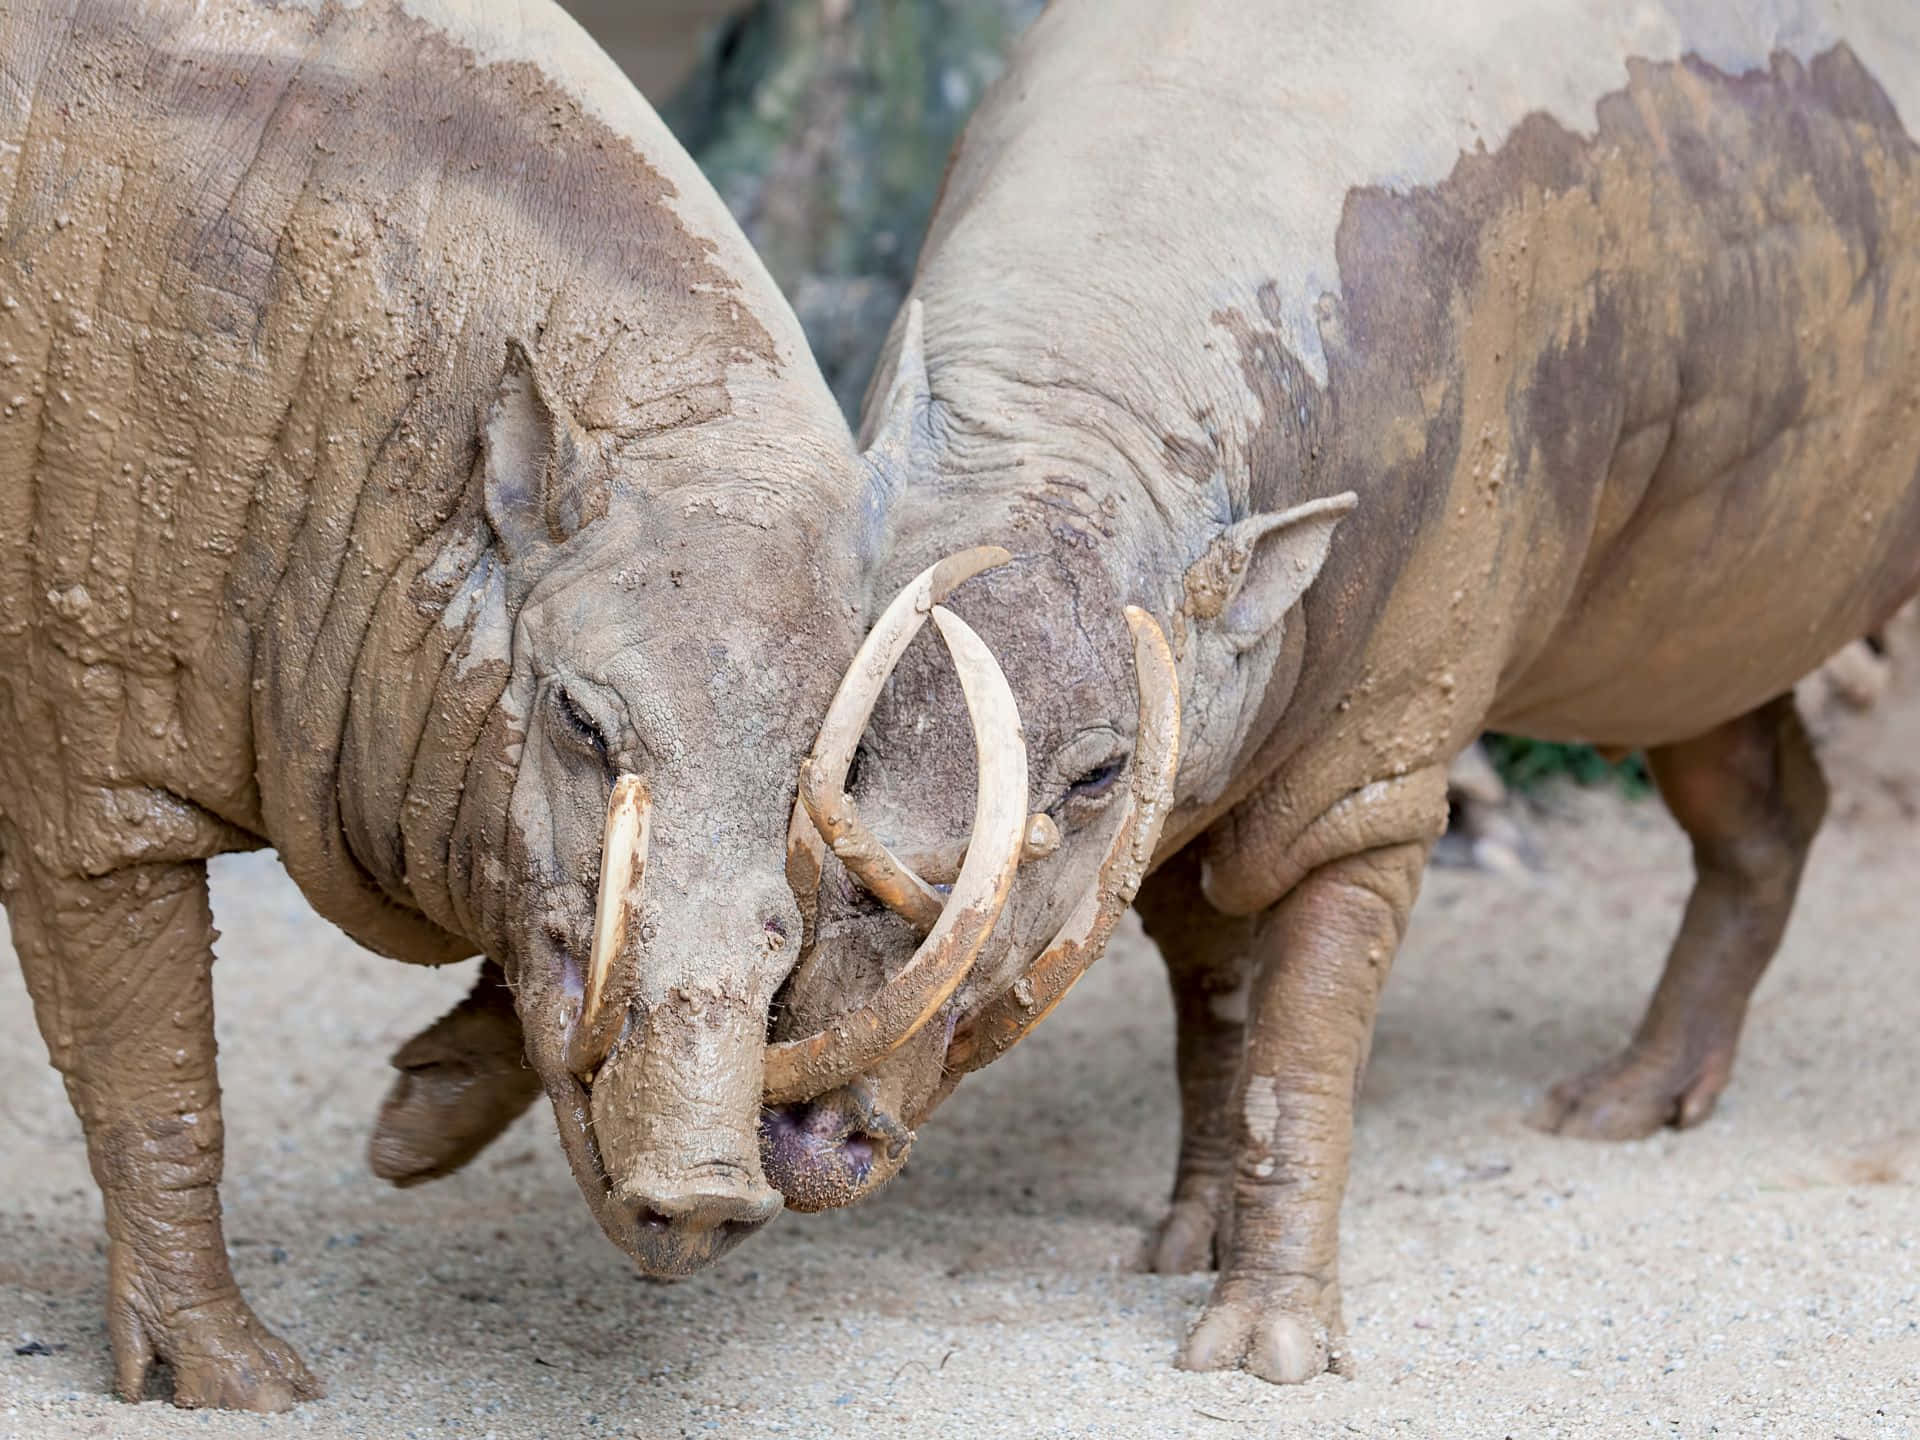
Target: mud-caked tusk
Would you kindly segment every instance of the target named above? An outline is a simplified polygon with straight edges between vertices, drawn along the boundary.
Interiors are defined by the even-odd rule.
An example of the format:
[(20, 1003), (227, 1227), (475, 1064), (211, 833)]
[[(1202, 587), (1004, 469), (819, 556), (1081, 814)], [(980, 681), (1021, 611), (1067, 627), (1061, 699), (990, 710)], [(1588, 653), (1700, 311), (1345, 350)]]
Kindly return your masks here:
[(815, 983), (813, 969), (824, 958), (818, 948), (819, 892), (826, 852), (825, 842), (801, 802), (796, 799), (790, 821), (785, 875), (803, 920), (800, 951), (789, 977), (789, 984), (802, 991)]
[(803, 959), (814, 946), (819, 904), (819, 888), (824, 870), (825, 841), (807, 813), (804, 804), (796, 800), (790, 820), (785, 875), (802, 917), (801, 955)]
[(943, 909), (943, 898), (899, 859), (867, 828), (844, 789), (855, 752), (885, 683), (930, 614), (961, 583), (986, 570), (1010, 562), (1011, 554), (1001, 547), (987, 546), (956, 553), (926, 569), (895, 596), (860, 646), (830, 706), (811, 754), (801, 767), (799, 797), (818, 832), (856, 880), (924, 933), (931, 930)]
[(820, 833), (832, 837), (828, 843), (837, 858), (869, 892), (914, 925), (923, 935), (933, 928), (943, 907), (942, 897), (882, 843), (863, 822), (850, 798), (810, 759), (802, 762), (800, 773), (800, 801)]
[(617, 958), (623, 950), (634, 915), (639, 906), (650, 836), (651, 801), (646, 783), (636, 774), (622, 774), (614, 783), (605, 819), (600, 876), (588, 964), (577, 1034), (590, 1050), (602, 1019), (601, 1012)]
[(934, 605), (930, 611), (953, 659), (975, 733), (978, 786), (970, 845), (946, 906), (908, 964), (861, 1008), (842, 1016), (812, 1036), (768, 1047), (764, 1085), (768, 1103), (780, 1104), (813, 1098), (863, 1075), (927, 1023), (960, 985), (997, 921), (1018, 866), (1027, 824), (1027, 762), (1017, 707), (1004, 675), (980, 638), (954, 614)]
[(1125, 613), (1133, 637), (1139, 716), (1131, 783), (1119, 824), (1098, 873), (1051, 942), (1019, 980), (959, 1026), (946, 1063), (949, 1079), (987, 1064), (1013, 1046), (1043, 1020), (1100, 955), (1150, 867), (1161, 830), (1172, 807), (1179, 760), (1180, 700), (1172, 653), (1159, 626), (1145, 610), (1129, 606)]

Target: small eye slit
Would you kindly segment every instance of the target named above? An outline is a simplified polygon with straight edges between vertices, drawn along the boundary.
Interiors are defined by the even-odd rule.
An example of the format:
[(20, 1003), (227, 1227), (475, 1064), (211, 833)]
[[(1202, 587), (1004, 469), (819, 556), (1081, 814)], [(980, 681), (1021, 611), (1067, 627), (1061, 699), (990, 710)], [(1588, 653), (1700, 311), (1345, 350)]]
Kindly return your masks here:
[(1110, 791), (1124, 769), (1126, 757), (1116, 756), (1089, 770), (1073, 781), (1068, 790), (1068, 797), (1074, 799), (1091, 799), (1100, 797)]
[(556, 683), (553, 689), (554, 707), (575, 740), (592, 750), (604, 761), (608, 755), (608, 745), (600, 728), (571, 695), (564, 684)]

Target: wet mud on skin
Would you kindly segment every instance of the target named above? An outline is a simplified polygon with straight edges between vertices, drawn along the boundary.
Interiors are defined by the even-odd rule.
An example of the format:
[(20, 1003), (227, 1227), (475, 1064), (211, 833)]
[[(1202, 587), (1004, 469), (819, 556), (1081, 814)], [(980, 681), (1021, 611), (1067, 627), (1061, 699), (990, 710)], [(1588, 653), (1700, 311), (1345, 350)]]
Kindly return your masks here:
[[(397, 1193), (367, 1174), (363, 1147), (394, 1043), (463, 993), (469, 976), (392, 966), (317, 923), (265, 855), (216, 863), (219, 1006), (232, 1166), (226, 1189), (237, 1274), (263, 1316), (329, 1376), (331, 1398), (279, 1419), (127, 1408), (108, 1399), (97, 1200), (59, 1079), (38, 1062), (16, 1068), (0, 1106), (0, 1436), (30, 1440), (291, 1434), (314, 1436), (1034, 1435), (1157, 1436), (1453, 1435), (1706, 1433), (1900, 1436), (1920, 1409), (1920, 1066), (1914, 859), (1920, 816), (1920, 686), (1909, 668), (1879, 711), (1840, 720), (1822, 748), (1835, 799), (1782, 953), (1759, 991), (1733, 1084), (1705, 1127), (1619, 1146), (1562, 1141), (1528, 1129), (1521, 1117), (1569, 1066), (1609, 1055), (1636, 1022), (1687, 890), (1686, 844), (1658, 807), (1585, 791), (1556, 795), (1537, 832), (1549, 867), (1537, 881), (1451, 871), (1430, 873), (1387, 997), (1359, 1121), (1343, 1266), (1358, 1376), (1280, 1391), (1245, 1374), (1180, 1374), (1170, 1357), (1208, 1290), (1208, 1276), (1148, 1277), (1133, 1267), (1170, 1185), (1176, 1128), (1169, 1007), (1160, 965), (1132, 928), (1031, 1040), (962, 1088), (920, 1140), (907, 1174), (867, 1206), (817, 1217), (784, 1216), (709, 1272), (677, 1286), (639, 1281), (593, 1226), (538, 1110), (458, 1177)], [(0, 1045), (30, 1056), (38, 1043), (12, 954), (0, 949)]]
[[(1347, 194), (1338, 239), (1343, 294), (1322, 300), (1329, 380), (1319, 387), (1279, 337), (1281, 294), (1216, 314), (1262, 412), (1247, 455), (1253, 503), (1268, 508), (1353, 488), (1362, 498), (1303, 605), (1306, 652), (1297, 688), (1271, 687), (1235, 788), (1241, 791), (1332, 722), (1335, 703), (1357, 691), (1375, 696), (1373, 748), (1412, 768), (1476, 729), (1491, 705), (1498, 728), (1550, 738), (1645, 744), (1689, 736), (1760, 703), (1887, 613), (1920, 582), (1920, 439), (1910, 419), (1920, 394), (1920, 267), (1911, 238), (1920, 227), (1920, 150), (1869, 69), (1843, 44), (1803, 62), (1776, 54), (1769, 69), (1730, 76), (1701, 61), (1629, 64), (1630, 83), (1600, 100), (1591, 139), (1536, 113), (1487, 153), (1464, 156), (1444, 182), (1405, 193), (1366, 187)], [(1792, 592), (1755, 590), (1751, 577), (1787, 569), (1799, 554), (1845, 555)], [(1757, 633), (1772, 667), (1750, 663)]]
[[(691, 162), (606, 61), (553, 10), (450, 4), (445, 32), (397, 0), (350, 7), (80, 0), (0, 9), (0, 360), (15, 372), (0, 412), (0, 704), (13, 744), (0, 749), (0, 885), (47, 1043), (71, 1090), (105, 1198), (117, 1389), (137, 1397), (162, 1359), (179, 1404), (281, 1409), (318, 1388), (235, 1292), (219, 1233), (222, 1131), (208, 972), (205, 858), (271, 844), (315, 911), (381, 953), (432, 965), (486, 950), (504, 964), (534, 1060), (555, 1094), (589, 1202), (612, 1216), (553, 1038), (571, 1019), (565, 962), (582, 951), (609, 769), (645, 747), (663, 810), (707, 818), (702, 846), (655, 847), (659, 889), (689, 895), (723, 875), (727, 896), (693, 945), (661, 939), (672, 964), (705, 944), (751, 968), (769, 953), (760, 913), (737, 945), (725, 922), (758, 853), (776, 877), (785, 808), (763, 798), (788, 782), (852, 638), (850, 547), (827, 538), (853, 490), (854, 458), (842, 416), (804, 354), (792, 316)], [(634, 1104), (610, 1122), (608, 1093), (646, 1089), (614, 1052), (595, 1091), (596, 1134), (615, 1189), (639, 1183), (619, 1152), (646, 1113), (648, 1157), (695, 1130), (693, 1103)], [(565, 693), (559, 674), (602, 711), (564, 751), (533, 701)], [(702, 977), (745, 1012), (734, 1053), (759, 1060), (765, 1000), (722, 974)], [(700, 740), (736, 762), (689, 775), (673, 716), (710, 716)], [(740, 1063), (735, 1119), (751, 1169), (759, 1080)], [(757, 658), (770, 635), (782, 654), (821, 654), (818, 676)]]
[[(7, 233), (5, 337), (27, 399), (0, 415), (0, 461), (23, 477), (0, 512), (3, 593), (64, 597), (26, 611), (33, 628), (0, 627), (0, 653), (37, 671), (46, 704), (23, 717), (49, 753), (57, 709), (72, 779), (64, 834), (12, 796), (13, 816), (36, 840), (102, 868), (132, 841), (105, 793), (133, 811), (155, 791), (186, 800), (197, 854), (245, 841), (213, 820), (280, 841), (326, 911), (399, 949), (445, 947), (445, 938), (393, 903), (384, 847), (400, 826), (384, 813), (357, 834), (334, 798), (339, 769), (411, 756), (427, 701), (463, 636), (435, 623), (471, 532), (473, 415), (491, 393), (508, 333), (534, 339), (589, 423), (633, 439), (728, 412), (728, 366), (747, 359), (774, 368), (774, 346), (713, 251), (670, 213), (675, 186), (530, 64), (473, 69), (471, 55), (389, 3), (307, 36), (295, 14), (277, 54), (181, 52), (167, 41), (166, 16), (100, 0), (78, 15), (67, 50), (19, 58), (34, 82), (3, 115), (13, 145), (0, 160), (0, 211)], [(395, 652), (426, 652), (384, 719), (394, 735), (368, 740), (347, 699), (363, 646), (372, 633)], [(469, 662), (438, 708), (486, 711), (503, 678)], [(306, 677), (247, 710), (248, 680), (259, 673)], [(488, 191), (473, 179), (511, 155), (520, 184)], [(440, 801), (458, 782), (426, 764)], [(656, 330), (681, 336), (682, 354), (652, 342)], [(407, 54), (408, 66), (381, 72), (382, 54)]]

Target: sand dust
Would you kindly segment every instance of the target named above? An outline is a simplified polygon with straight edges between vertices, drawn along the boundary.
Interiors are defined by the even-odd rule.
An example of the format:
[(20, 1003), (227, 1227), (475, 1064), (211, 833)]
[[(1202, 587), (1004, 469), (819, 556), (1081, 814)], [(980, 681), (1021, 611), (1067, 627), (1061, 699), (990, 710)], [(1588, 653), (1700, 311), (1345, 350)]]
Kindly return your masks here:
[(269, 856), (216, 865), (221, 1032), (230, 1142), (226, 1199), (236, 1272), (257, 1307), (330, 1382), (331, 1399), (275, 1420), (109, 1401), (100, 1216), (76, 1127), (32, 1023), (12, 952), (0, 950), (0, 1051), (14, 1060), (0, 1109), (0, 1437), (879, 1435), (883, 1436), (1708, 1435), (1906, 1436), (1920, 1430), (1920, 683), (1910, 670), (1880, 710), (1842, 722), (1826, 750), (1837, 799), (1784, 950), (1759, 993), (1734, 1087), (1706, 1128), (1613, 1148), (1540, 1136), (1521, 1119), (1546, 1083), (1616, 1047), (1638, 1016), (1687, 887), (1685, 844), (1661, 810), (1600, 793), (1560, 792), (1537, 827), (1545, 874), (1432, 873), (1389, 995), (1363, 1105), (1346, 1224), (1347, 1309), (1362, 1373), (1282, 1392), (1242, 1375), (1181, 1375), (1169, 1361), (1209, 1281), (1140, 1275), (1135, 1259), (1169, 1185), (1176, 1123), (1168, 1006), (1156, 960), (1134, 929), (1033, 1040), (967, 1085), (924, 1135), (907, 1175), (865, 1208), (819, 1217), (786, 1216), (706, 1275), (671, 1287), (639, 1279), (594, 1228), (541, 1113), (524, 1120), (464, 1175), (402, 1194), (368, 1175), (362, 1152), (392, 1046), (463, 991), (467, 973), (418, 973), (360, 952), (310, 914)]

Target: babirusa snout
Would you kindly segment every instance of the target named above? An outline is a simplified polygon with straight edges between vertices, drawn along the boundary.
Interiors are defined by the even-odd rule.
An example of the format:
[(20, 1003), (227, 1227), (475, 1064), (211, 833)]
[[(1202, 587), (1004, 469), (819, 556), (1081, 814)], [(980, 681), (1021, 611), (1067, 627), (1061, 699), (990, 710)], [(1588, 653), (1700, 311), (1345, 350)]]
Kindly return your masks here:
[(781, 1197), (768, 1186), (761, 1167), (758, 1135), (766, 1009), (743, 996), (680, 988), (645, 1010), (601, 1069), (591, 1090), (592, 1128), (612, 1201), (632, 1219), (642, 1263), (658, 1273), (683, 1273), (705, 1262), (781, 1209)]

